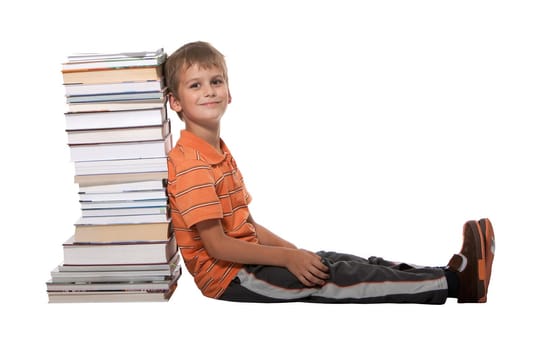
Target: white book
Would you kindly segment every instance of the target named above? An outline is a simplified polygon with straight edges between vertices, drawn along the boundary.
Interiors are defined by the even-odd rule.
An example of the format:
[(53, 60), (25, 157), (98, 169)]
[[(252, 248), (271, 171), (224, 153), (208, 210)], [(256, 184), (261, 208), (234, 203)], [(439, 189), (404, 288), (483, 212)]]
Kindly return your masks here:
[(73, 130), (101, 129), (114, 128), (122, 128), (142, 126), (161, 125), (167, 120), (167, 111), (163, 106), (162, 108), (146, 109), (138, 110), (95, 112), (65, 113), (66, 131)]
[(66, 102), (66, 107), (67, 113), (96, 112), (122, 111), (135, 110), (140, 110), (162, 108), (164, 107), (165, 101), (159, 100), (150, 100), (126, 101), (104, 102), (73, 103), (67, 104)]
[(174, 293), (177, 283), (174, 283), (168, 290), (158, 291), (139, 291), (135, 290), (131, 291), (97, 291), (93, 292), (87, 291), (78, 292), (72, 291), (53, 291), (47, 292), (49, 303), (95, 303), (100, 302), (104, 303), (113, 302), (167, 302)]
[(169, 134), (165, 140), (118, 143), (111, 143), (84, 145), (74, 145), (70, 146), (71, 161), (113, 160), (116, 159), (128, 159), (147, 158), (166, 157), (168, 153), (172, 148), (172, 134)]
[(60, 271), (57, 267), (51, 271), (51, 283), (88, 282), (118, 282), (141, 281), (163, 281), (172, 274), (164, 270), (156, 271), (149, 270), (143, 271), (116, 271), (102, 272), (104, 271), (70, 272)]
[(87, 186), (79, 186), (79, 193), (105, 193), (126, 192), (139, 191), (144, 190), (148, 191), (155, 190), (162, 190), (166, 187), (166, 183), (162, 180), (149, 180), (147, 181), (143, 181), (123, 183), (101, 185)]
[(119, 192), (107, 193), (79, 193), (79, 199), (81, 202), (88, 201), (117, 201), (138, 200), (161, 199), (167, 198), (166, 189), (161, 189), (163, 190), (143, 191)]
[(100, 201), (84, 202), (80, 202), (81, 208), (82, 211), (94, 209), (121, 209), (140, 208), (144, 208), (167, 207), (168, 203), (167, 199), (163, 198), (163, 199), (137, 200), (113, 201)]
[(155, 80), (153, 81), (125, 82), (121, 83), (90, 84), (68, 84), (64, 85), (67, 96), (90, 95), (136, 92), (160, 91), (165, 87), (164, 80)]
[(166, 263), (152, 264), (126, 264), (104, 265), (72, 265), (62, 264), (58, 265), (57, 268), (60, 272), (100, 272), (123, 271), (145, 271), (149, 270), (156, 271), (164, 271), (171, 274), (180, 264), (181, 256), (178, 250), (175, 255)]
[(82, 209), (81, 211), (82, 217), (98, 217), (115, 216), (138, 215), (166, 215), (168, 210), (168, 206), (158, 206), (154, 207), (143, 207), (121, 208), (113, 208), (91, 209)]
[(67, 57), (67, 62), (73, 63), (76, 62), (84, 62), (107, 61), (129, 59), (148, 59), (157, 57), (161, 56), (165, 53), (163, 48), (159, 48), (151, 51), (143, 50), (145, 51), (118, 52), (97, 52), (73, 53)]
[(143, 281), (147, 282), (154, 281), (169, 281), (179, 273), (181, 273), (181, 268), (179, 264), (172, 269), (150, 270), (128, 270), (106, 271), (62, 271), (57, 267), (51, 271), (51, 278), (50, 282), (55, 283), (84, 282), (88, 283), (95, 282), (128, 282)]
[(83, 144), (106, 143), (130, 142), (156, 140), (163, 140), (170, 132), (170, 122), (168, 119), (160, 126), (149, 126), (126, 128), (103, 129), (89, 130), (75, 130), (67, 131), (68, 144), (70, 145)]
[(165, 99), (164, 90), (155, 92), (152, 91), (148, 92), (136, 92), (124, 93), (102, 94), (87, 95), (67, 96), (65, 101), (68, 103), (78, 103), (101, 102), (116, 102), (136, 100), (161, 100), (164, 102)]
[(121, 216), (99, 217), (80, 217), (74, 225), (113, 225), (132, 224), (153, 223), (168, 222), (169, 220), (168, 215), (164, 214), (159, 214), (155, 215), (131, 215)]
[(135, 173), (144, 172), (167, 172), (167, 157), (158, 157), (156, 158), (124, 159), (118, 160), (109, 160), (101, 161), (103, 160), (74, 162), (75, 175), (86, 175), (109, 174)]
[(73, 265), (101, 264), (105, 265), (110, 264), (138, 264), (161, 263), (166, 263), (173, 257), (177, 250), (177, 245), (173, 235), (168, 241), (136, 242), (106, 243), (102, 244), (90, 243), (76, 243), (73, 235), (63, 244), (64, 260), (64, 264)]
[(139, 67), (160, 65), (165, 62), (167, 55), (162, 48), (158, 50), (154, 51), (133, 52), (108, 54), (104, 53), (87, 53), (75, 54), (68, 56), (68, 61), (62, 64), (62, 71), (116, 68)]

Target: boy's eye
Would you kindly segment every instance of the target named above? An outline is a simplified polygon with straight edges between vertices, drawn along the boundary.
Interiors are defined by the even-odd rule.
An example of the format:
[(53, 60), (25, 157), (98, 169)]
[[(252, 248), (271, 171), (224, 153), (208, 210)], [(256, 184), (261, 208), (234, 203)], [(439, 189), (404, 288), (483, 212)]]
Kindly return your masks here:
[(214, 79), (210, 82), (214, 85), (219, 85), (223, 83), (223, 80), (218, 78)]
[(194, 88), (192, 89), (197, 88), (201, 87), (200, 86), (200, 83), (193, 83), (188, 87), (190, 88)]

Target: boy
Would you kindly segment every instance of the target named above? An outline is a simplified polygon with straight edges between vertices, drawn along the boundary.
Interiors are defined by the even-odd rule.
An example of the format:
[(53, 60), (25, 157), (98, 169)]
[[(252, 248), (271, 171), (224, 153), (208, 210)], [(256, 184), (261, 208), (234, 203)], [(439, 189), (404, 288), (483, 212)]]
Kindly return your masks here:
[(431, 268), (392, 262), (376, 257), (365, 259), (353, 255), (330, 252), (312, 252), (298, 248), (255, 221), (248, 209), (251, 198), (244, 185), (243, 178), (227, 146), (220, 138), (220, 121), (231, 101), (226, 64), (223, 55), (208, 43), (194, 42), (185, 45), (169, 56), (165, 66), (166, 81), (170, 90), (169, 105), (186, 124), (174, 149), (168, 154), (168, 193), (170, 201), (173, 229), (187, 269), (193, 276), (198, 287), (205, 296), (229, 301), (262, 302), (301, 301), (335, 303), (412, 303), (443, 304), (447, 297), (455, 297), (460, 302), (486, 302), (494, 251), (494, 233), (490, 220), (468, 221), (464, 226), (462, 251), (452, 256), (446, 268)]

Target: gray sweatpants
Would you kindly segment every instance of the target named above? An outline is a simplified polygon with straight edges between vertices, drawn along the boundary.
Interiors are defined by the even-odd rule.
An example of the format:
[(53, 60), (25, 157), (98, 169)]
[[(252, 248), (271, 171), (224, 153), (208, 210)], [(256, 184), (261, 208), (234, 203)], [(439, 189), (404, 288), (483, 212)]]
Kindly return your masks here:
[(329, 268), (330, 277), (322, 287), (306, 287), (291, 273), (284, 267), (256, 265), (245, 265), (221, 296), (222, 300), (246, 302), (307, 302), (330, 303), (406, 303), (439, 304), (445, 303), (448, 293), (448, 287), (444, 272), (442, 268), (420, 266), (388, 261), (378, 257), (371, 257), (367, 259), (348, 254), (321, 251), (317, 253)]

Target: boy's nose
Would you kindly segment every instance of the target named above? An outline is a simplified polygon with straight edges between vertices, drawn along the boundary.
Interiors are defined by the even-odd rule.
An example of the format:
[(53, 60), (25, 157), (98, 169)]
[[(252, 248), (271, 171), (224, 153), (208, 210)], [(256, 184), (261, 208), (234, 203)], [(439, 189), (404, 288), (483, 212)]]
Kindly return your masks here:
[(215, 96), (215, 91), (214, 87), (210, 85), (211, 86), (207, 86), (204, 92), (205, 94), (205, 96)]

